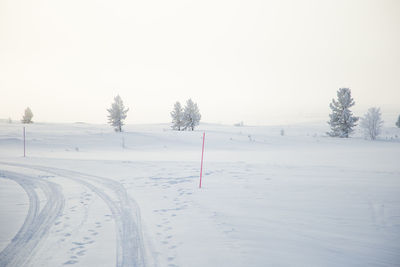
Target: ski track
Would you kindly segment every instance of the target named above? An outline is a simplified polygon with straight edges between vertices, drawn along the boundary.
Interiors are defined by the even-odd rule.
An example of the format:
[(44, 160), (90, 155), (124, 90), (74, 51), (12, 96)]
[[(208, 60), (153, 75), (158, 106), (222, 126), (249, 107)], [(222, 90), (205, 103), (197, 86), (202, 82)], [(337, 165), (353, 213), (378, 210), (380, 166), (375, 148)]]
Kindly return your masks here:
[[(28, 196), (29, 200), (29, 206), (28, 213), (22, 226), (11, 241), (0, 253), (0, 266), (21, 266), (28, 265), (32, 259), (40, 244), (45, 238), (57, 218), (62, 214), (64, 207), (64, 198), (60, 188), (57, 184), (50, 182), (46, 180), (7, 171), (1, 171), (0, 177), (13, 180), (19, 184), (24, 189)], [(46, 203), (40, 212), (40, 200), (34, 188), (40, 188), (46, 196)]]
[[(100, 197), (107, 205), (111, 211), (116, 225), (117, 254), (116, 263), (116, 267), (138, 267), (145, 266), (144, 248), (140, 220), (141, 222), (139, 208), (135, 201), (129, 197), (124, 187), (118, 182), (106, 178), (58, 168), (2, 162), (1, 164), (32, 169), (42, 171), (65, 178), (70, 179), (87, 187)], [(3, 265), (3, 254), (9, 258), (14, 255), (25, 254), (27, 250), (25, 248), (29, 240), (29, 235), (21, 239), (19, 233), (12, 239), (18, 241), (18, 245), (11, 246), (12, 242), (0, 253), (0, 266), (22, 266), (18, 264)], [(32, 187), (28, 191), (24, 188), (30, 184), (26, 182), (22, 185), (28, 195), (30, 202), (30, 208), (24, 224), (20, 231), (21, 232), (24, 227), (37, 212), (39, 203), (37, 196)], [(64, 202), (61, 191), (57, 191), (53, 196), (62, 199), (62, 205), (61, 210), (53, 219), (46, 229), (48, 230), (60, 213), (62, 213), (62, 209)], [(17, 182), (21, 180), (23, 176), (19, 174), (12, 175)], [(41, 214), (45, 217), (47, 216), (44, 208)], [(28, 177), (32, 179), (43, 181), (43, 179)], [(54, 187), (57, 186), (53, 183), (47, 182)], [(39, 235), (36, 242), (40, 241), (41, 237)], [(23, 244), (24, 248), (23, 253), (21, 248)], [(111, 191), (111, 194), (107, 194), (107, 192)]]

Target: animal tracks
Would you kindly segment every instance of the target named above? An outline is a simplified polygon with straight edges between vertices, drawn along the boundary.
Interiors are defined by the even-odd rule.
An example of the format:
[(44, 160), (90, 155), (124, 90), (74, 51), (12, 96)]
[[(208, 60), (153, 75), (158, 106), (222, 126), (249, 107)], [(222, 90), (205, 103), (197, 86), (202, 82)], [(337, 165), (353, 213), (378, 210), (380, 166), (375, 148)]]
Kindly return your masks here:
[(154, 176), (142, 183), (147, 187), (151, 187), (158, 192), (160, 199), (162, 199), (162, 205), (158, 205), (157, 208), (152, 210), (156, 222), (155, 225), (155, 238), (160, 245), (159, 248), (163, 256), (163, 266), (173, 267), (178, 266), (178, 251), (179, 245), (174, 238), (176, 230), (172, 227), (179, 218), (180, 220), (184, 210), (188, 208), (191, 203), (191, 198), (193, 190), (193, 179), (197, 179), (197, 176), (169, 177), (173, 174), (166, 171), (166, 176)]

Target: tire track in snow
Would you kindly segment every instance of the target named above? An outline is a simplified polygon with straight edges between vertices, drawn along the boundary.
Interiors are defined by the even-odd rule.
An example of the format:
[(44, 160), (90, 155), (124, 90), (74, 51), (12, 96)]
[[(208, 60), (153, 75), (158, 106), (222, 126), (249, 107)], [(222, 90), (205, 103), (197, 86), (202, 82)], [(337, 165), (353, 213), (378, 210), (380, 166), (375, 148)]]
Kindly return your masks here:
[[(100, 197), (107, 205), (111, 209), (116, 226), (117, 253), (116, 264), (117, 267), (145, 266), (145, 253), (140, 222), (141, 221), (139, 208), (135, 201), (129, 197), (124, 187), (118, 182), (105, 178), (68, 170), (56, 168), (33, 165), (28, 165), (9, 163), (2, 163), (2, 164), (27, 168), (43, 171), (51, 174), (60, 176), (64, 178), (70, 179), (87, 187)], [(111, 194), (105, 192), (111, 190)]]
[[(45, 238), (58, 216), (62, 214), (64, 206), (64, 199), (59, 186), (46, 180), (17, 173), (8, 171), (0, 171), (0, 177), (12, 180), (18, 183), (24, 190), (28, 196), (29, 200), (29, 206), (28, 213), (23, 224), (11, 241), (0, 253), (0, 266), (21, 266), (28, 265), (35, 254), (39, 245)], [(40, 200), (34, 188), (39, 188), (46, 195), (46, 203), (40, 212)]]

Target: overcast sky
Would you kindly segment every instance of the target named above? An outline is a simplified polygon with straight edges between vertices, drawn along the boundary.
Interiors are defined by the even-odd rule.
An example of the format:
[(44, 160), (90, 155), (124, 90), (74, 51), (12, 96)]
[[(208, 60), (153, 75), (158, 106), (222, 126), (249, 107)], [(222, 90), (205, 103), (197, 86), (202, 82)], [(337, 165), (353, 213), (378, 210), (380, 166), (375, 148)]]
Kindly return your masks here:
[(357, 115), (362, 115), (369, 106), (380, 106), (383, 112), (400, 110), (400, 1), (396, 0), (274, 1), (230, 1), (207, 0), (196, 1), (134, 0), (38, 0), (34, 1), (14, 0), (0, 0), (0, 118), (20, 119), (26, 106), (32, 107), (34, 121), (51, 122), (77, 122), (106, 123), (107, 111), (114, 97), (118, 93), (129, 108), (127, 123), (170, 122), (169, 114), (176, 100), (183, 102), (190, 98), (197, 102), (204, 122), (234, 123), (242, 120), (248, 124), (284, 123), (302, 117), (323, 115), (328, 119), (329, 103), (339, 87), (350, 87), (356, 103), (354, 110)]

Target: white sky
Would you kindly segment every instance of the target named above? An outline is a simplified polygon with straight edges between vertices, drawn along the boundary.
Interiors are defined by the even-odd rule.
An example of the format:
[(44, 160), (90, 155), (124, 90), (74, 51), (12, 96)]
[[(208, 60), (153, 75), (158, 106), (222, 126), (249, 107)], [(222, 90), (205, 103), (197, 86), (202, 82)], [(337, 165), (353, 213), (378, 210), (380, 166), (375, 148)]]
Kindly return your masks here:
[(108, 109), (116, 93), (120, 95), (130, 110), (126, 123), (170, 122), (169, 113), (177, 99), (183, 104), (189, 97), (198, 103), (204, 122), (234, 123), (242, 120), (248, 124), (283, 123), (307, 116), (328, 116), (330, 102), (339, 87), (350, 87), (356, 103), (354, 110), (357, 115), (362, 115), (369, 106), (380, 106), (383, 112), (392, 111), (400, 112), (400, 0), (391, 0), (274, 1), (160, 0), (137, 1), (133, 0), (38, 0), (34, 1), (12, 0), (0, 0), (0, 118), (20, 119), (26, 106), (30, 106), (34, 114), (34, 121), (57, 122), (80, 122), (105, 123)]

